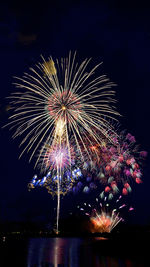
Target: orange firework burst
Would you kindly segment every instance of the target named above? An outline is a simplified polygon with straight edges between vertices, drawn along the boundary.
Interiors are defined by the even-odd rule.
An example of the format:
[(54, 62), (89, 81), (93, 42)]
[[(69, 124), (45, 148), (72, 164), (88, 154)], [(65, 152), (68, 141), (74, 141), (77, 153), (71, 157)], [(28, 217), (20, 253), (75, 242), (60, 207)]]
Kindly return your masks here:
[(82, 214), (88, 216), (87, 229), (92, 233), (109, 233), (120, 223), (118, 222), (124, 221), (121, 215), (123, 209), (123, 213), (132, 211), (135, 209), (131, 206), (126, 205), (128, 204), (122, 203), (122, 195), (120, 195), (114, 202), (113, 200), (110, 206), (109, 199), (106, 195), (103, 203), (98, 201), (100, 201), (100, 199), (96, 198), (96, 202), (92, 204), (86, 203), (86, 202), (81, 206), (77, 206), (80, 210)]
[(115, 226), (123, 219), (119, 217), (118, 214), (112, 213), (111, 214), (111, 215), (104, 212), (103, 212), (99, 214), (95, 211), (95, 213), (94, 215), (90, 217), (90, 229), (92, 233), (103, 233), (105, 232), (110, 233)]

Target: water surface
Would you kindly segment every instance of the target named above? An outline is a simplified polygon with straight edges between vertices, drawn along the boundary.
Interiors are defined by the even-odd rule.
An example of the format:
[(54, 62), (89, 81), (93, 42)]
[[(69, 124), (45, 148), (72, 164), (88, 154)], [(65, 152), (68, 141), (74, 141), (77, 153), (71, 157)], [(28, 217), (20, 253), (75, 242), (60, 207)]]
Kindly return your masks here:
[[(1, 256), (0, 267), (11, 266), (17, 267), (15, 266), (24, 267), (22, 266), (32, 267), (61, 267), (65, 266), (70, 267), (85, 267), (89, 266), (94, 267), (121, 267), (128, 266), (126, 267), (139, 266), (147, 266), (147, 260), (149, 260), (149, 256), (148, 249), (145, 242), (140, 243), (140, 240), (138, 244), (138, 239), (134, 240), (128, 240), (128, 237), (124, 240), (111, 240), (107, 238), (98, 237), (76, 238), (78, 237), (70, 238), (55, 237), (51, 238), (16, 238), (10, 239), (6, 238), (5, 242), (1, 242), (0, 252)], [(145, 250), (141, 249), (145, 246)]]

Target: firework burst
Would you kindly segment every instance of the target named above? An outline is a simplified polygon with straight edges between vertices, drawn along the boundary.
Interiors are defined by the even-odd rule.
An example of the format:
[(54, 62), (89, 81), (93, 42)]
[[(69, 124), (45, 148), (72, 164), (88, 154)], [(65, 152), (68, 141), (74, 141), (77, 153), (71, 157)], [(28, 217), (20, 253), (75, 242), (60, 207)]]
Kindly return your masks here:
[(103, 204), (101, 199), (96, 198), (96, 200), (94, 204), (92, 204), (84, 203), (82, 207), (78, 205), (78, 209), (85, 215), (89, 218), (88, 230), (93, 233), (110, 233), (123, 219), (120, 214), (122, 209), (126, 207), (127, 211), (129, 212), (135, 209), (131, 207), (128, 208), (126, 204), (121, 204), (122, 196), (121, 194), (114, 203), (110, 205), (109, 200), (107, 196), (106, 195), (103, 202)]
[(66, 170), (63, 174), (63, 176), (58, 176), (56, 172), (49, 171), (44, 177), (40, 178), (37, 177), (37, 175), (34, 175), (34, 176), (28, 185), (29, 190), (39, 187), (47, 189), (48, 193), (52, 195), (52, 197), (55, 197), (58, 193), (58, 179), (59, 181), (59, 194), (63, 196), (67, 194), (70, 190), (71, 191), (73, 186), (76, 181), (79, 181), (79, 177), (80, 179), (82, 177), (82, 173), (80, 169), (80, 168), (76, 167), (78, 168), (73, 167), (71, 171), (70, 170)]
[[(88, 70), (89, 59), (84, 60), (81, 64), (75, 63), (76, 53), (72, 57), (71, 52), (68, 58), (61, 59), (61, 61), (56, 60), (56, 65), (51, 57), (48, 62), (42, 57), (44, 63), (38, 63), (35, 68), (30, 68), (30, 73), (25, 73), (22, 78), (15, 77), (19, 81), (15, 83), (16, 87), (21, 89), (21, 91), (17, 93), (12, 93), (11, 100), (12, 98), (11, 106), (14, 110), (14, 114), (8, 118), (12, 121), (8, 124), (13, 128), (16, 128), (12, 138), (22, 135), (23, 137), (21, 144), (25, 146), (21, 154), (31, 151), (30, 161), (41, 144), (42, 143), (51, 144), (58, 142), (58, 134), (59, 136), (59, 142), (62, 142), (61, 135), (65, 138), (69, 148), (70, 135), (74, 138), (74, 142), (79, 149), (82, 157), (82, 152), (80, 148), (81, 144), (85, 151), (87, 149), (83, 139), (90, 135), (98, 143), (102, 143), (102, 137), (104, 136), (109, 139), (111, 139), (108, 133), (108, 131), (112, 128), (106, 118), (114, 118), (119, 113), (109, 104), (115, 102), (113, 98), (115, 92), (110, 88), (115, 85), (104, 75), (91, 79), (95, 71), (100, 64), (96, 65), (93, 69)], [(40, 153), (37, 163), (41, 155)]]
[[(120, 192), (124, 195), (126, 195), (132, 191), (132, 186), (135, 182), (138, 184), (142, 183), (142, 169), (144, 160), (147, 154), (147, 151), (139, 151), (139, 147), (136, 143), (135, 137), (125, 131), (123, 131), (116, 135), (114, 134), (111, 136), (114, 142), (113, 144), (108, 140), (104, 139), (103, 145), (96, 144), (92, 146), (89, 145), (89, 150), (92, 149), (91, 160), (86, 159), (82, 167), (84, 176), (87, 177), (90, 175), (91, 181), (95, 183), (96, 188), (104, 189), (101, 193), (101, 197), (104, 198), (104, 193), (108, 193), (110, 200), (116, 194)], [(98, 155), (98, 159), (96, 158), (96, 154)]]
[(120, 188), (122, 191), (122, 195), (126, 195), (132, 191), (131, 187), (134, 181), (138, 184), (142, 183), (141, 176), (142, 178), (142, 169), (143, 161), (147, 155), (147, 151), (139, 151), (139, 147), (136, 143), (135, 137), (129, 133), (126, 133), (126, 131), (122, 131), (118, 136), (114, 136), (114, 145), (108, 144), (105, 150), (105, 154), (109, 156), (105, 162), (105, 167), (103, 167), (103, 171), (101, 168), (100, 179), (101, 183), (105, 184), (105, 192), (114, 194), (119, 192)]
[(113, 214), (110, 215), (104, 212), (100, 213), (97, 213), (95, 210), (92, 215), (90, 219), (91, 225), (91, 232), (94, 233), (110, 233), (115, 226), (123, 219), (119, 217), (118, 214), (113, 213)]

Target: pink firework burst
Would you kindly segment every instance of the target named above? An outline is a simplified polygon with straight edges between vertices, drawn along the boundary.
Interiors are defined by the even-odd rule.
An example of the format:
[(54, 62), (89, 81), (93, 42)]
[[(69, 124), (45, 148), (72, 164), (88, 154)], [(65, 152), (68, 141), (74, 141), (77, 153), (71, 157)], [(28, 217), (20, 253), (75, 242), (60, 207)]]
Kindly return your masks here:
[(43, 155), (42, 164), (45, 169), (49, 169), (50, 170), (55, 169), (55, 170), (59, 168), (63, 169), (69, 166), (73, 163), (74, 159), (74, 151), (72, 147), (71, 146), (69, 150), (68, 147), (62, 144), (61, 146), (58, 145), (52, 146), (46, 149), (46, 153), (44, 150)]

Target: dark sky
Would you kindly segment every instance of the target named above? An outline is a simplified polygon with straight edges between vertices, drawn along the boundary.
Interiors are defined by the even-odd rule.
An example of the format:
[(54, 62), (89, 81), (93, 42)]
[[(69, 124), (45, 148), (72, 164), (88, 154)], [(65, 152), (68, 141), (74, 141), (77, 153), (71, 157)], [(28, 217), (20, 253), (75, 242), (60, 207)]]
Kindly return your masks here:
[[(12, 84), (13, 80), (12, 76), (21, 76), (23, 71), (27, 71), (29, 67), (39, 61), (41, 53), (45, 58), (51, 55), (55, 58), (63, 57), (68, 55), (69, 50), (77, 50), (79, 56), (81, 60), (87, 57), (93, 57), (93, 66), (98, 62), (104, 61), (99, 74), (107, 74), (109, 78), (119, 85), (116, 88), (116, 96), (118, 100), (117, 107), (119, 111), (123, 116), (120, 120), (123, 128), (128, 129), (136, 138), (142, 149), (150, 152), (149, 140), (150, 136), (150, 127), (149, 123), (150, 113), (150, 10), (144, 3), (140, 5), (125, 1), (125, 4), (120, 4), (120, 1), (63, 1), (59, 0), (51, 1), (44, 1), (28, 1), (13, 2), (1, 1), (0, 6), (0, 54), (1, 68), (0, 83), (1, 87), (0, 116), (2, 125), (6, 124), (9, 111), (6, 110), (7, 102), (5, 97), (10, 95), (15, 89)], [(19, 154), (19, 140), (11, 140), (11, 134), (8, 129), (1, 129), (1, 147), (0, 160), (1, 164), (0, 181), (0, 220), (15, 221), (21, 221), (29, 219), (39, 220), (43, 220), (53, 212), (54, 203), (46, 191), (41, 190), (28, 192), (27, 188), (27, 184), (34, 175), (33, 163), (29, 164), (27, 155), (18, 160)], [(150, 224), (150, 210), (149, 206), (150, 202), (150, 182), (149, 175), (150, 169), (148, 156), (144, 170), (143, 180), (143, 184), (133, 186), (133, 199), (135, 211), (132, 221), (136, 223)], [(62, 213), (74, 207), (73, 204), (68, 207), (66, 203), (70, 196), (64, 199)]]

